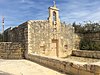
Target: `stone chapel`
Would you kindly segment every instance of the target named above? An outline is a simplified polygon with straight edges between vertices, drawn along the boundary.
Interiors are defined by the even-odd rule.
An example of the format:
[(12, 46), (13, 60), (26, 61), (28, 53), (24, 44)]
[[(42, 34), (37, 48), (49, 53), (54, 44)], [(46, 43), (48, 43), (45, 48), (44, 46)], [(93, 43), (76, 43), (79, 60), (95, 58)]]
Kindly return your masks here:
[(71, 54), (72, 50), (76, 49), (77, 47), (78, 49), (79, 43), (79, 39), (77, 35), (77, 34), (74, 33), (74, 28), (69, 24), (66, 25), (66, 24), (60, 21), (59, 14), (59, 10), (56, 5), (54, 1), (54, 5), (48, 8), (49, 10), (49, 16), (47, 20), (30, 20), (16, 27), (12, 28), (11, 27), (5, 30), (4, 35), (5, 33), (5, 42), (19, 42), (23, 44), (24, 46), (25, 52), (27, 57), (27, 52), (30, 53), (32, 53), (46, 56), (59, 57), (66, 57)]

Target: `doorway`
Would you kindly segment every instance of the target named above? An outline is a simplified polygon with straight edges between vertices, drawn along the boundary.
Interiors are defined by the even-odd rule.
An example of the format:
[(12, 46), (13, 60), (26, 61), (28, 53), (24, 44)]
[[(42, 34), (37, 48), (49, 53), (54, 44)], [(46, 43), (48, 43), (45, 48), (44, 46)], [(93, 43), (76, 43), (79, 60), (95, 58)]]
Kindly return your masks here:
[(54, 56), (58, 56), (57, 57), (59, 56), (58, 43), (58, 39), (52, 39), (52, 49)]

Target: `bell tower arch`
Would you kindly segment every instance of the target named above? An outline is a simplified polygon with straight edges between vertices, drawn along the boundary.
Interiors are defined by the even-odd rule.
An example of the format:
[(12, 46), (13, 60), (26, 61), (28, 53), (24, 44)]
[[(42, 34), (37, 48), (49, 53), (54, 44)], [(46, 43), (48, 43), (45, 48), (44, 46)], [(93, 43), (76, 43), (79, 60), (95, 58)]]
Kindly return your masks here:
[(51, 7), (49, 7), (49, 18), (48, 18), (50, 26), (53, 28), (53, 27), (57, 29), (58, 30), (59, 30), (60, 24), (59, 11), (59, 10), (56, 6), (56, 4), (54, 0), (54, 5)]

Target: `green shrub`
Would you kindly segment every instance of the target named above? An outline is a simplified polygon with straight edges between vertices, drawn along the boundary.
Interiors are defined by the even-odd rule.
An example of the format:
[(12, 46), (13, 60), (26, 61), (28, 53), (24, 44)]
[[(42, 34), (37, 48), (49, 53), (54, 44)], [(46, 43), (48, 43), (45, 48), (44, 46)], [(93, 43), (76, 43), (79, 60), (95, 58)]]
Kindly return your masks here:
[(83, 50), (100, 50), (100, 41), (93, 41), (89, 39), (82, 39), (80, 43), (80, 49)]

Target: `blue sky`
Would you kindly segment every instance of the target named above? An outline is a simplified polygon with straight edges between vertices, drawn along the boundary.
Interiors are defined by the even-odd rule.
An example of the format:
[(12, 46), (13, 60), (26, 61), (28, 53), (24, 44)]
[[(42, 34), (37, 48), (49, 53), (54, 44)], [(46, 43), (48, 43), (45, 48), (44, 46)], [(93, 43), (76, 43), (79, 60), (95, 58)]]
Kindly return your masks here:
[[(46, 20), (48, 17), (48, 7), (52, 6), (53, 4), (53, 0), (0, 0), (0, 23), (1, 25), (1, 21), (2, 15), (5, 16), (5, 28), (7, 28), (11, 26), (12, 27), (16, 26), (28, 20)], [(57, 7), (60, 9), (60, 15), (61, 21), (64, 21), (68, 23), (73, 23), (74, 21), (78, 22), (89, 21), (89, 20), (94, 21), (98, 21), (96, 22), (100, 21), (100, 0), (56, 0)], [(0, 32), (2, 27), (0, 25)]]

